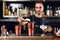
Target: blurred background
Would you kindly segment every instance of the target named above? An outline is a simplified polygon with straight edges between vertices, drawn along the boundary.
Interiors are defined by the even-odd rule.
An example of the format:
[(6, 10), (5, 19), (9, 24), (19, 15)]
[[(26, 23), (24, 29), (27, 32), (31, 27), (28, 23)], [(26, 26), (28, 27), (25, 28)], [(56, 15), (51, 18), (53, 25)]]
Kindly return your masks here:
[[(15, 25), (19, 25), (18, 20), (17, 22), (17, 18), (21, 15), (24, 17), (30, 17), (28, 16), (36, 14), (33, 12), (35, 12), (34, 7), (34, 3), (35, 5), (36, 0), (1, 0), (0, 3), (0, 28), (3, 26), (1, 25), (6, 25), (7, 30), (10, 31), (11, 29), (12, 33), (15, 33), (15, 28), (14, 30), (15, 26)], [(52, 0), (54, 1), (50, 0), (43, 0), (43, 1), (44, 7), (44, 17), (46, 17), (48, 19), (49, 23), (50, 26), (54, 28), (55, 27), (56, 27), (60, 28), (60, 1), (58, 0)], [(53, 13), (49, 16), (48, 17), (47, 10), (51, 10), (52, 12)], [(59, 12), (56, 12), (56, 10), (59, 10)], [(38, 1), (42, 1), (42, 0), (38, 0)], [(0, 34), (1, 32), (1, 31), (0, 29)], [(33, 13), (34, 13), (35, 14), (33, 14)]]

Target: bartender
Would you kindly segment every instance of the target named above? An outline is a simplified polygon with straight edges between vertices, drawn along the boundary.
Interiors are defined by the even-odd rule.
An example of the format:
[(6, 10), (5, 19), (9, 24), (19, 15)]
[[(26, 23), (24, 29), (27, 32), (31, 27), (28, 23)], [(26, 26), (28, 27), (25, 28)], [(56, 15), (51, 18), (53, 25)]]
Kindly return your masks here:
[[(48, 25), (47, 19), (42, 17), (43, 12), (44, 8), (43, 3), (41, 2), (36, 2), (35, 5), (35, 14), (34, 15), (29, 17), (30, 22), (34, 22), (34, 35), (39, 35), (37, 34), (41, 35), (43, 32), (43, 31), (40, 27), (40, 25), (45, 24), (43, 25)], [(23, 18), (21, 15), (18, 19), (18, 22), (22, 24), (23, 25), (25, 25), (29, 22), (27, 21), (23, 22), (22, 20)], [(49, 30), (53, 30), (51, 29), (53, 28), (49, 27), (48, 26)], [(46, 30), (45, 33), (47, 30), (46, 28)]]

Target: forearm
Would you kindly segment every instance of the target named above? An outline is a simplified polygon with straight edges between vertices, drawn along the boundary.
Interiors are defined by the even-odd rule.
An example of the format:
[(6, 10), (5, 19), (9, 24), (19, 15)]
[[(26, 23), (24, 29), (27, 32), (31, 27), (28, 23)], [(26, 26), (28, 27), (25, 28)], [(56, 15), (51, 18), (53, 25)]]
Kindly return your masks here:
[(19, 22), (18, 20), (19, 24), (24, 25), (25, 25), (29, 22), (24, 22), (20, 20)]

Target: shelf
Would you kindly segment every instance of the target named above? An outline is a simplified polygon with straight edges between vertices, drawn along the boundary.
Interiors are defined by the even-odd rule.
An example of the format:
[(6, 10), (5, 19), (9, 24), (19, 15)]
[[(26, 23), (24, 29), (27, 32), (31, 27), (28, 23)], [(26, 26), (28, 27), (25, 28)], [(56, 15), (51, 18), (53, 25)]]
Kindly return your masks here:
[(18, 22), (18, 20), (16, 19), (0, 19), (0, 21), (2, 21), (9, 22), (7, 21), (12, 22)]
[(42, 17), (60, 17), (60, 16), (49, 16), (45, 15)]
[(19, 16), (3, 16), (6, 17), (4, 18), (11, 17), (11, 18), (15, 17), (15, 18)]

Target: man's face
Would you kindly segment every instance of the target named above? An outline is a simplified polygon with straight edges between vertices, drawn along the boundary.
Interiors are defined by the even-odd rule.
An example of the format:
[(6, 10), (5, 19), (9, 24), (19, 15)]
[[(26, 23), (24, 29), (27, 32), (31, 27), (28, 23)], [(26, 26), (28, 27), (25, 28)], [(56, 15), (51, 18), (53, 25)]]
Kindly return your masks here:
[(43, 12), (44, 6), (43, 8), (43, 4), (39, 3), (36, 3), (35, 6), (35, 12), (39, 14)]

